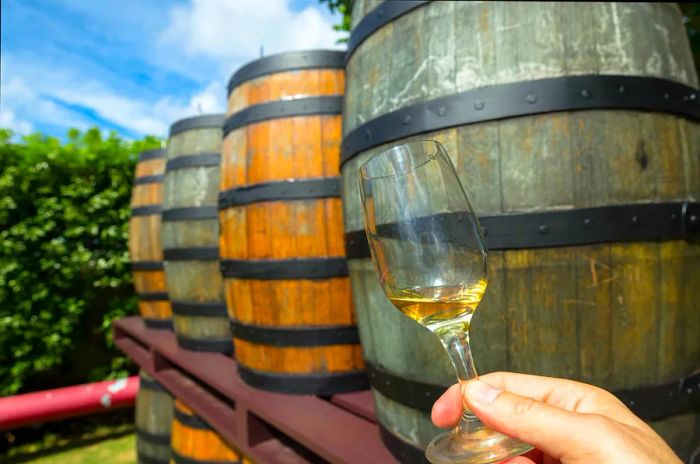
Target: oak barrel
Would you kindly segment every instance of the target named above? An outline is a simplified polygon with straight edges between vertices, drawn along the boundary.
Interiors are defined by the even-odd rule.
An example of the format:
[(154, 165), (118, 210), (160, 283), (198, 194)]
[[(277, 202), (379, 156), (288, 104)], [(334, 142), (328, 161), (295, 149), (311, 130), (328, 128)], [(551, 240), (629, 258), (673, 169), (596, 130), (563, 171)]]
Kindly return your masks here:
[(221, 167), (221, 191), (219, 199), (221, 232), (221, 266), (240, 376), (249, 384), (260, 389), (299, 394), (328, 394), (367, 388), (351, 300), (343, 240), (341, 205), (339, 195), (339, 155), (343, 82), (343, 52), (315, 50), (274, 55), (249, 63), (232, 76), (229, 86), (228, 118), (225, 125)]
[(169, 393), (157, 382), (143, 370), (140, 373), (140, 385), (136, 400), (135, 414), (137, 458), (138, 464), (168, 464), (170, 459), (171, 426), (173, 418), (173, 400)]
[(687, 239), (697, 237), (700, 190), (700, 140), (697, 78), (678, 7), (674, 4), (490, 2), (385, 2), (357, 0), (353, 8), (353, 30), (349, 41), (342, 153), (342, 190), (349, 268), (359, 329), (385, 444), (404, 462), (423, 462), (422, 450), (436, 433), (428, 418), (432, 402), (456, 377), (436, 337), (396, 311), (383, 295), (369, 257), (358, 191), (358, 168), (370, 155), (403, 140), (434, 139), (444, 143), (482, 221), (489, 249), (489, 289), (473, 321), (472, 337), (475, 362), (481, 372), (506, 370), (579, 379), (613, 391), (664, 436), (684, 459), (699, 441), (700, 417), (697, 412), (698, 376), (691, 373), (700, 366), (700, 300), (692, 290), (700, 285), (700, 246)]
[(178, 398), (175, 402), (175, 409), (172, 425), (172, 433), (171, 448), (172, 458), (171, 463), (178, 464), (193, 464), (197, 463), (208, 464), (238, 464), (244, 458), (225, 443), (219, 435), (200, 417)]
[(163, 268), (163, 255), (161, 241), (161, 205), (163, 197), (163, 183), (166, 155), (166, 149), (154, 149), (140, 153), (136, 167), (131, 200), (131, 217), (129, 223), (129, 250), (131, 255), (134, 284), (137, 294), (139, 311), (146, 325), (150, 328), (163, 328), (172, 329), (171, 311)]
[(174, 326), (179, 346), (191, 350), (230, 353), (233, 348), (230, 335), (219, 265), (217, 200), (221, 143), (221, 130), (224, 120), (223, 115), (215, 114), (192, 117), (178, 121), (171, 126), (168, 147), (168, 157), (165, 173), (162, 234), (166, 275), (173, 313)]

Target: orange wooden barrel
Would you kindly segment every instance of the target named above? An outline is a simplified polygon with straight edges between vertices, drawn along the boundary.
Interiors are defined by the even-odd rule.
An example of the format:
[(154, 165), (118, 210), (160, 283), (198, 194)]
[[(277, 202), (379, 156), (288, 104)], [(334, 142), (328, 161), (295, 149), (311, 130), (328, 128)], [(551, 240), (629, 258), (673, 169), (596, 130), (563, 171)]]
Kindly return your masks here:
[(172, 329), (171, 310), (163, 267), (163, 253), (161, 239), (161, 206), (163, 198), (163, 183), (167, 149), (156, 149), (142, 152), (139, 157), (134, 178), (131, 203), (132, 210), (129, 225), (129, 248), (131, 257), (134, 283), (138, 298), (139, 311), (146, 325), (151, 328), (163, 328)]
[(171, 433), (171, 464), (239, 464), (243, 457), (226, 444), (222, 439), (204, 420), (197, 415), (185, 404), (180, 400), (176, 400)]
[(366, 379), (355, 323), (346, 264), (339, 193), (339, 154), (343, 84), (343, 53), (331, 51), (304, 51), (271, 56), (250, 63), (234, 73), (229, 85), (228, 119), (225, 125), (221, 164), (221, 192), (219, 197), (221, 265), (236, 354), (242, 379), (252, 386), (273, 391), (302, 394), (330, 394), (367, 388)]

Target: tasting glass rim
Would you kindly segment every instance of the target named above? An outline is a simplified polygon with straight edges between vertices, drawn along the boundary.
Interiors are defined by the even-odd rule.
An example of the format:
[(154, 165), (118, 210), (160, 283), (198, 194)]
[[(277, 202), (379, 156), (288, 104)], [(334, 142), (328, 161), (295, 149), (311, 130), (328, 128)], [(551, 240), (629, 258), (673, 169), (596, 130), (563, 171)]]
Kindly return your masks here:
[[(439, 155), (446, 155), (446, 151), (441, 143), (432, 139), (423, 139), (394, 145), (372, 156), (364, 162), (359, 168), (360, 178), (367, 180), (396, 178), (404, 176), (411, 172), (415, 171), (429, 163), (436, 160)], [(423, 146), (430, 143), (435, 149), (435, 153), (423, 153), (424, 159), (419, 163), (409, 168), (398, 173), (385, 175), (378, 175), (374, 176), (368, 174), (367, 169), (370, 164), (378, 161), (378, 159), (389, 155), (393, 152), (405, 147), (418, 146)], [(408, 152), (413, 154), (413, 151)]]

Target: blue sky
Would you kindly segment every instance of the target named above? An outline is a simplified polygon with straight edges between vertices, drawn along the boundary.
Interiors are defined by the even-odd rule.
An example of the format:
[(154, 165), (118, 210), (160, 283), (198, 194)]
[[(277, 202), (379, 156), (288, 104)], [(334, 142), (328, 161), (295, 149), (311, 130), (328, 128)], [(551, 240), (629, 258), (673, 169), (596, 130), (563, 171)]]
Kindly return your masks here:
[(194, 114), (223, 111), (225, 104), (225, 85), (232, 72), (243, 64), (258, 57), (262, 46), (266, 54), (309, 48), (338, 48), (335, 41), (342, 36), (331, 29), (338, 20), (315, 0), (2, 0), (1, 5), (0, 126), (10, 128), (21, 134), (38, 131), (62, 137), (68, 127), (86, 128), (95, 125), (133, 139), (149, 133), (165, 137), (169, 124), (174, 120)]

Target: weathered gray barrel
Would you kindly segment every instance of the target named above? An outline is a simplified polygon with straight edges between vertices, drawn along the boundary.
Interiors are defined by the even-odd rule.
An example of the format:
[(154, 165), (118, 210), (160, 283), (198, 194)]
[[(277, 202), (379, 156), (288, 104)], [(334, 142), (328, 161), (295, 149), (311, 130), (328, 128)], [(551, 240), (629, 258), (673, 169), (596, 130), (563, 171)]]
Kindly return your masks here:
[(173, 418), (173, 399), (165, 389), (142, 369), (140, 373), (140, 385), (136, 400), (135, 417), (136, 428), (137, 458), (138, 464), (168, 464), (170, 460), (171, 425)]
[(685, 459), (699, 441), (700, 417), (691, 406), (697, 404), (698, 376), (680, 380), (700, 367), (700, 300), (693, 292), (700, 284), (700, 246), (686, 240), (698, 233), (700, 186), (700, 140), (697, 78), (678, 8), (675, 4), (465, 2), (385, 2), (355, 0), (347, 63), (342, 172), (346, 246), (359, 330), (385, 442), (403, 462), (422, 462), (422, 449), (436, 433), (428, 418), (434, 397), (456, 378), (437, 339), (394, 309), (382, 293), (369, 258), (358, 193), (357, 169), (370, 155), (402, 140), (435, 139), (445, 144), (480, 216), (490, 251), (490, 286), (473, 322), (473, 352), (479, 371), (507, 370), (580, 379), (615, 391), (633, 410), (651, 423)]
[(178, 344), (184, 349), (230, 353), (233, 349), (224, 299), (222, 278), (219, 270), (218, 219), (219, 164), (224, 116), (217, 114), (194, 117), (178, 121), (171, 126), (166, 167), (162, 220), (162, 233), (166, 276)]

